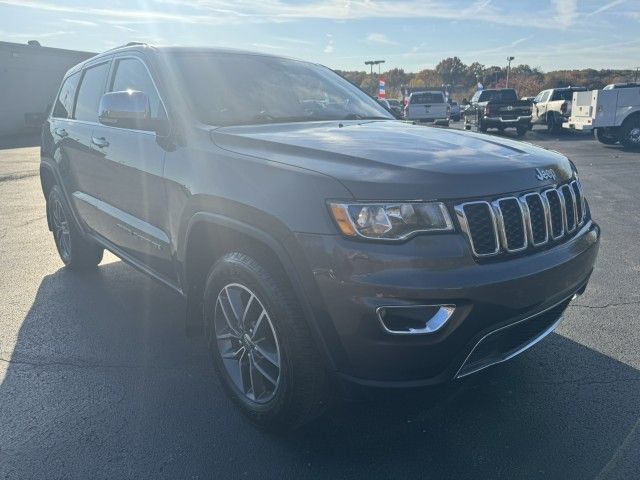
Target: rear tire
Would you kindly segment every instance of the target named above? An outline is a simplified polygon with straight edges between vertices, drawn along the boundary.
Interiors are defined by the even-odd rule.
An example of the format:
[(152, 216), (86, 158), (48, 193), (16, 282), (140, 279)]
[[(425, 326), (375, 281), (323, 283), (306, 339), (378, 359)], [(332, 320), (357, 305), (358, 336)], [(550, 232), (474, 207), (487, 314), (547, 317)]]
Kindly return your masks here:
[(620, 142), (625, 148), (636, 149), (640, 148), (640, 115), (635, 114), (625, 119), (620, 128)]
[(49, 193), (47, 200), (47, 215), (59, 255), (65, 266), (74, 269), (87, 269), (94, 268), (102, 261), (104, 249), (91, 240), (84, 237), (75, 224), (72, 216), (61, 191), (58, 185), (54, 185)]
[(548, 112), (546, 118), (546, 124), (548, 132), (551, 133), (555, 134), (560, 132), (562, 127), (561, 126), (561, 125), (558, 121), (555, 114), (551, 112)]
[(613, 136), (606, 131), (608, 130), (601, 128), (597, 128), (595, 131), (595, 136), (598, 141), (603, 144), (608, 145), (615, 145), (618, 141), (617, 136)]
[(218, 374), (228, 394), (244, 414), (256, 425), (271, 430), (289, 430), (299, 427), (320, 415), (327, 407), (329, 396), (328, 377), (299, 305), (284, 275), (275, 268), (268, 269), (253, 258), (243, 253), (236, 252), (223, 255), (211, 269), (205, 286), (204, 299), (205, 335)]

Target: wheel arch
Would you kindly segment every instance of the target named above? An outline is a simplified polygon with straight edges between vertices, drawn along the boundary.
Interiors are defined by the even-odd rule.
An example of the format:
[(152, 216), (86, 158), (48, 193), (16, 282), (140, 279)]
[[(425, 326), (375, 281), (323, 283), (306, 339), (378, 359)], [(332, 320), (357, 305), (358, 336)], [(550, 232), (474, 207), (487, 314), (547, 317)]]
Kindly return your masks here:
[[(48, 201), (48, 197), (50, 192), (54, 185), (58, 184), (58, 182), (53, 168), (46, 163), (41, 161), (40, 168), (40, 177), (41, 187), (45, 198), (45, 202)], [(52, 230), (51, 221), (49, 217), (49, 212), (47, 208), (46, 210), (47, 225), (50, 231)]]
[(182, 261), (182, 270), (183, 288), (187, 302), (187, 330), (193, 332), (201, 332), (202, 322), (202, 305), (204, 286), (209, 270), (216, 261), (230, 251), (238, 251), (252, 256), (269, 268), (275, 269), (282, 273), (299, 302), (313, 338), (319, 350), (327, 362), (328, 368), (334, 369), (335, 363), (315, 320), (313, 310), (303, 287), (303, 283), (285, 244), (290, 246), (291, 242), (244, 222), (218, 213), (198, 212), (191, 216), (187, 226), (183, 244)]

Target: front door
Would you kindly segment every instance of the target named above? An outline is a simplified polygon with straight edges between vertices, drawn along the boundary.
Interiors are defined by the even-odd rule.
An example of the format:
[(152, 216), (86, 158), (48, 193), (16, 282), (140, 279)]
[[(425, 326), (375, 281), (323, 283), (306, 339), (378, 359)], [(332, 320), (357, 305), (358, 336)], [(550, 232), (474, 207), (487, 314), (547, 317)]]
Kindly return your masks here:
[[(171, 283), (175, 283), (175, 270), (173, 266), (169, 238), (165, 231), (166, 219), (166, 200), (163, 174), (165, 151), (158, 142), (156, 133), (152, 131), (134, 130), (102, 125), (97, 125), (92, 134), (93, 147), (102, 156), (101, 161), (108, 167), (108, 176), (100, 180), (104, 185), (98, 198), (84, 198), (87, 208), (103, 212), (110, 221), (99, 233), (130, 257)], [(114, 58), (107, 91), (121, 91), (132, 90), (144, 92), (149, 99), (151, 117), (158, 120), (166, 118), (166, 113), (155, 85), (147, 68), (141, 59), (132, 56)]]

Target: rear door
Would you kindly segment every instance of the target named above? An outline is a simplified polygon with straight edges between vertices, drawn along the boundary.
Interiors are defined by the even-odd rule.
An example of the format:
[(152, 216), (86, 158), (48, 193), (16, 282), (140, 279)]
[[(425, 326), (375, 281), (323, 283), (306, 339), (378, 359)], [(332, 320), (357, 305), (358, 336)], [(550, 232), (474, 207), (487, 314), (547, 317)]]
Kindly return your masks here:
[[(93, 131), (94, 148), (99, 152), (103, 175), (95, 180), (99, 183), (82, 200), (87, 210), (97, 212), (103, 220), (93, 226), (97, 231), (124, 253), (163, 278), (172, 282), (175, 278), (175, 270), (172, 265), (168, 236), (166, 232), (166, 200), (163, 176), (165, 151), (158, 141), (157, 132), (121, 128), (97, 124)], [(144, 92), (149, 99), (150, 117), (156, 120), (166, 120), (166, 111), (150, 72), (141, 56), (129, 55), (115, 56), (106, 90), (111, 92), (131, 90)]]
[(101, 58), (83, 69), (79, 80), (79, 84), (75, 98), (73, 117), (68, 123), (65, 151), (64, 179), (65, 189), (82, 220), (88, 226), (94, 223), (93, 219), (85, 216), (86, 212), (82, 208), (82, 203), (77, 199), (84, 193), (90, 193), (99, 197), (104, 186), (101, 179), (108, 177), (108, 171), (101, 159), (100, 152), (95, 149), (92, 140), (97, 123), (98, 104), (105, 88), (110, 66), (110, 58)]
[(74, 123), (72, 119), (74, 103), (78, 85), (81, 76), (81, 72), (77, 72), (64, 79), (52, 110), (48, 123), (50, 131), (50, 137), (53, 142), (53, 157), (57, 164), (63, 186), (64, 193), (70, 195), (73, 191), (73, 183), (70, 178), (70, 155), (79, 148), (75, 144), (78, 140), (78, 133), (74, 127)]

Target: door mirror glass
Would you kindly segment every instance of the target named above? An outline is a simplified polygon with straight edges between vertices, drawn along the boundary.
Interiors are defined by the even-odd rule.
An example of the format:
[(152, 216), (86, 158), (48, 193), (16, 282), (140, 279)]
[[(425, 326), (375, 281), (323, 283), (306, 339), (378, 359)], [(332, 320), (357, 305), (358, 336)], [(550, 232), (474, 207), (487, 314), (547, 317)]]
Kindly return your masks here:
[(99, 121), (104, 125), (128, 129), (147, 130), (156, 131), (160, 127), (157, 120), (152, 120), (150, 113), (150, 105), (148, 96), (143, 92), (130, 90), (105, 93), (102, 97), (99, 106)]

